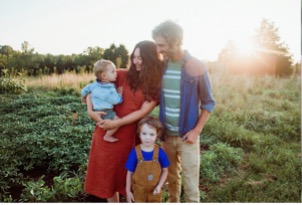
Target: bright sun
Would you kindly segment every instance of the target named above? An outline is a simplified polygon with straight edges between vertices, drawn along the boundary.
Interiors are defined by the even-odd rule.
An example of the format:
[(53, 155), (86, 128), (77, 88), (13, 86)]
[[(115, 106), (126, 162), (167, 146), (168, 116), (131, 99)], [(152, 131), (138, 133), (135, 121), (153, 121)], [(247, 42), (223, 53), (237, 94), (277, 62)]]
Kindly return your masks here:
[(241, 41), (237, 43), (236, 42), (236, 46), (238, 50), (237, 50), (239, 55), (246, 56), (250, 56), (254, 54), (256, 49), (254, 44), (252, 44), (254, 43), (248, 40), (243, 40), (245, 41)]

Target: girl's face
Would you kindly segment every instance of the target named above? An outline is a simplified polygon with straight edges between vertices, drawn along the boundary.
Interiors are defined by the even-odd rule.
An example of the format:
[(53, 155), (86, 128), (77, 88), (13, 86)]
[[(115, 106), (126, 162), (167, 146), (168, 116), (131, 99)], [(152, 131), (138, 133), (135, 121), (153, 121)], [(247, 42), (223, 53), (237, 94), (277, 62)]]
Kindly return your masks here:
[(134, 52), (133, 59), (132, 58), (133, 63), (136, 67), (136, 70), (139, 71), (142, 69), (142, 62), (143, 62), (141, 57), (140, 54), (140, 49), (138, 48), (136, 48)]
[(143, 145), (147, 147), (151, 147), (155, 145), (154, 144), (157, 138), (157, 132), (155, 128), (147, 124), (143, 124), (140, 129), (140, 137), (142, 144)]

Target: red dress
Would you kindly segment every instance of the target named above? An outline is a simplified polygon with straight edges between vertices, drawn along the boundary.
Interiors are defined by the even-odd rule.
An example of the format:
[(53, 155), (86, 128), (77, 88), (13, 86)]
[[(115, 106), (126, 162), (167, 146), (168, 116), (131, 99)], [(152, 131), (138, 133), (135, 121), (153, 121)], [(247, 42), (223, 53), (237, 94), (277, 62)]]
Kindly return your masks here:
[[(90, 194), (102, 198), (111, 198), (115, 192), (125, 195), (125, 188), (127, 171), (125, 165), (129, 154), (131, 150), (135, 145), (135, 141), (137, 122), (134, 123), (120, 127), (114, 135), (119, 141), (112, 143), (103, 140), (104, 133), (106, 132), (97, 126), (96, 126), (93, 134), (91, 147), (89, 157), (84, 190)], [(123, 86), (123, 102), (120, 104), (115, 106), (114, 109), (119, 117), (125, 116), (134, 111), (139, 110), (145, 99), (141, 89), (133, 93), (126, 79), (127, 70), (122, 70), (122, 69), (117, 71), (116, 87)]]

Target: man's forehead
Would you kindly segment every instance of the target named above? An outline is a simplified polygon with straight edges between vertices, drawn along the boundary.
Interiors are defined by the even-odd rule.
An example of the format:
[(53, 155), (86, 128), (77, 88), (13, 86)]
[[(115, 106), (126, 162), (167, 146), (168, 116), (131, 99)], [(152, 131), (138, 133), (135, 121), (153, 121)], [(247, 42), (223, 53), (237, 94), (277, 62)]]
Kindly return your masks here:
[(161, 36), (156, 37), (154, 39), (156, 44), (159, 45), (163, 45), (167, 44), (167, 41)]

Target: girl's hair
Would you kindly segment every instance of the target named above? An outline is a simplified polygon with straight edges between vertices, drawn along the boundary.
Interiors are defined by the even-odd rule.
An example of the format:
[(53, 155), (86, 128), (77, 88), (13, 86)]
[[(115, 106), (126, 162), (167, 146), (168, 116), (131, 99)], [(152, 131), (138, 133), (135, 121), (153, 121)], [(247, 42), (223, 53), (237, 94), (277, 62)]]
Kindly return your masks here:
[[(159, 100), (159, 93), (163, 68), (163, 63), (160, 59), (159, 53), (157, 52), (157, 48), (155, 42), (145, 40), (137, 43), (133, 51), (130, 56), (131, 64), (128, 72), (127, 73), (127, 78), (130, 86), (133, 91), (135, 91), (139, 88), (143, 90), (144, 95), (148, 101), (155, 100)], [(134, 52), (138, 47), (140, 51), (140, 56), (142, 60), (142, 67), (140, 71), (137, 71), (135, 66), (133, 62)]]
[(103, 59), (99, 60), (94, 64), (94, 66), (93, 71), (96, 77), (98, 77), (98, 74), (101, 73), (105, 72), (108, 65), (114, 65), (112, 61)]
[(177, 45), (177, 46), (181, 46), (182, 45), (183, 35), (183, 29), (177, 24), (171, 21), (165, 21), (157, 26), (153, 29), (152, 34), (153, 39), (155, 39), (157, 37), (163, 37), (167, 42), (170, 46)]
[(157, 137), (161, 137), (163, 133), (163, 128), (162, 124), (159, 119), (156, 118), (151, 116), (147, 116), (145, 117), (139, 121), (138, 126), (137, 133), (139, 136), (142, 127), (145, 123), (146, 124), (150, 126), (156, 130), (157, 136)]

